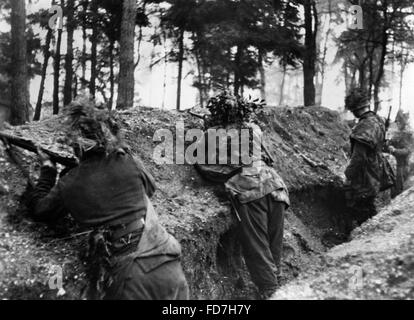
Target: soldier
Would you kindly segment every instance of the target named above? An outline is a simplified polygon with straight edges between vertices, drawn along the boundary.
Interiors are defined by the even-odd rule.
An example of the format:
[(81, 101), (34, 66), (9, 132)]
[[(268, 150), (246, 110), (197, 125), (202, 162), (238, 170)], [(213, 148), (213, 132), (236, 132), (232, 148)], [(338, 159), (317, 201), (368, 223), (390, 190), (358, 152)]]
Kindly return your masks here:
[[(248, 103), (242, 99), (224, 93), (211, 99), (208, 105), (211, 115), (207, 125), (208, 129), (224, 129), (228, 132), (233, 129), (237, 129), (239, 133), (243, 129), (249, 129), (249, 151), (258, 149), (260, 153), (253, 152), (251, 164), (245, 164), (241, 161), (243, 145), (232, 149), (228, 144), (225, 154), (229, 155), (227, 164), (198, 164), (197, 169), (205, 177), (216, 182), (223, 182), (234, 211), (238, 218), (239, 236), (244, 255), (245, 261), (253, 282), (257, 287), (262, 298), (268, 298), (275, 292), (278, 287), (282, 249), (284, 214), (290, 204), (288, 190), (282, 179), (271, 166), (270, 155), (262, 153), (261, 130), (253, 121), (254, 114), (252, 110), (258, 106), (253, 103)], [(201, 143), (206, 143), (206, 154), (210, 155), (215, 152), (219, 154), (219, 150), (209, 150), (209, 135), (211, 131), (207, 130)], [(238, 159), (237, 163), (230, 163), (231, 157)]]
[(405, 113), (400, 110), (397, 115), (396, 122), (398, 127), (398, 131), (393, 135), (389, 142), (389, 152), (396, 158), (397, 164), (396, 186), (392, 189), (392, 196), (393, 198), (397, 196), (404, 191), (404, 183), (408, 178), (410, 169), (409, 166), (409, 160), (414, 144), (414, 138), (409, 126), (409, 114)]
[(130, 300), (165, 299), (188, 299), (188, 287), (180, 262), (181, 249), (179, 244), (160, 224), (150, 200), (155, 191), (154, 179), (138, 159), (134, 157), (128, 147), (121, 142), (119, 124), (111, 113), (105, 109), (99, 110), (92, 101), (82, 99), (74, 102), (67, 107), (67, 119), (68, 139), (80, 161), (79, 166), (71, 170), (56, 183), (57, 170), (55, 164), (50, 161), (46, 155), (40, 152), (39, 156), (42, 164), (40, 177), (35, 188), (29, 192), (28, 204), (35, 220), (49, 223), (53, 223), (69, 212), (80, 225), (94, 229), (90, 235), (89, 262), (88, 274), (90, 279), (89, 299), (126, 299)]
[(353, 89), (345, 99), (345, 107), (350, 110), (359, 121), (353, 129), (350, 137), (351, 141), (351, 160), (345, 172), (348, 183), (346, 195), (348, 205), (353, 213), (352, 217), (358, 225), (373, 217), (377, 212), (375, 204), (375, 200), (379, 192), (387, 189), (391, 187), (393, 183), (391, 168), (387, 161), (382, 154), (382, 150), (384, 145), (386, 129), (384, 120), (375, 113), (370, 110), (370, 103), (367, 93), (360, 89)]

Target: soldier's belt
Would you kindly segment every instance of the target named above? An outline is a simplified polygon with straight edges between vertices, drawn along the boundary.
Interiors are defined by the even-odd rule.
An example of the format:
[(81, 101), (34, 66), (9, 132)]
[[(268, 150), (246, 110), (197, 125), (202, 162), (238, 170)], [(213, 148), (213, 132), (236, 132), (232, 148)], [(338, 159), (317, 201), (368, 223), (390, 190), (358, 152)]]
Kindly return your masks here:
[(132, 234), (137, 233), (142, 233), (142, 231), (145, 226), (145, 222), (144, 218), (140, 218), (142, 219), (138, 219), (126, 224), (122, 224), (114, 226), (109, 229), (110, 233), (110, 241), (113, 242)]

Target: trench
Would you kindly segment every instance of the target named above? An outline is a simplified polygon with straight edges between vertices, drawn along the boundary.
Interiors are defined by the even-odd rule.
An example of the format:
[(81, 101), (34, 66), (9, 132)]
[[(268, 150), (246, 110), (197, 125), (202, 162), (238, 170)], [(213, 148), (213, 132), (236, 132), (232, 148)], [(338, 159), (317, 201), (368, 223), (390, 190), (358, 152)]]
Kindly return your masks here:
[[(329, 249), (337, 245), (347, 241), (348, 236), (345, 232), (346, 214), (343, 192), (340, 187), (333, 185), (328, 186), (318, 186), (290, 193), (292, 206), (285, 214), (285, 229), (280, 281), (280, 285), (284, 285), (295, 278), (313, 263), (317, 263), (317, 258)], [(242, 254), (241, 248), (237, 238), (237, 227), (234, 226), (220, 237), (216, 252), (216, 265), (219, 281), (215, 291), (217, 295), (209, 298), (218, 299), (258, 299), (258, 293), (250, 278)]]

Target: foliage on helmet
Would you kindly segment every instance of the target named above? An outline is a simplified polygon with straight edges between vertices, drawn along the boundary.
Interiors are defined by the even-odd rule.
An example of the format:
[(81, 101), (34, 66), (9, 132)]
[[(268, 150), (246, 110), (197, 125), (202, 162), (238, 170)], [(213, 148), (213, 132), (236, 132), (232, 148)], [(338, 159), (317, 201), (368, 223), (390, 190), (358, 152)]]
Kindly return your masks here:
[(76, 143), (82, 145), (95, 145), (103, 148), (107, 150), (112, 149), (118, 143), (120, 130), (120, 122), (117, 115), (104, 107), (97, 107), (94, 101), (88, 97), (81, 97), (73, 102), (65, 108), (66, 124), (67, 135), (68, 139), (71, 144)]
[(255, 121), (255, 118), (265, 105), (265, 101), (260, 99), (252, 100), (250, 96), (248, 100), (241, 97), (232, 95), (225, 91), (212, 98), (208, 101), (207, 109), (210, 111), (209, 126), (224, 126), (231, 123), (236, 123), (240, 124), (244, 122)]

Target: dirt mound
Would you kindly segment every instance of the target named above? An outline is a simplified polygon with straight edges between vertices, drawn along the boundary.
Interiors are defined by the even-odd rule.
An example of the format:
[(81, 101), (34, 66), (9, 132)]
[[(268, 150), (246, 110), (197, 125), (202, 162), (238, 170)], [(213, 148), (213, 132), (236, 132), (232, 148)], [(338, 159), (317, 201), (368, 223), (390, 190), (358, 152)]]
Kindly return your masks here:
[(318, 267), (306, 272), (297, 280), (278, 291), (273, 299), (414, 299), (414, 188), (411, 188), (395, 199), (376, 216), (353, 232), (351, 242), (336, 247), (329, 251)]
[[(183, 265), (190, 284), (192, 298), (198, 299), (241, 298), (254, 298), (253, 287), (249, 280), (235, 235), (235, 222), (222, 188), (212, 185), (200, 178), (192, 166), (184, 165), (158, 165), (152, 160), (153, 150), (158, 143), (153, 141), (154, 132), (159, 129), (169, 129), (173, 131), (178, 120), (184, 120), (186, 128), (201, 127), (201, 122), (183, 113), (162, 111), (158, 109), (143, 108), (123, 112), (127, 140), (134, 150), (154, 174), (159, 190), (154, 197), (154, 205), (164, 225), (181, 242), (184, 254)], [(292, 199), (292, 206), (286, 217), (283, 264), (284, 282), (294, 278), (332, 244), (320, 238), (327, 231), (337, 231), (343, 203), (341, 189), (348, 145), (349, 128), (341, 121), (338, 114), (323, 108), (265, 109), (262, 119), (265, 132), (265, 142), (276, 161), (275, 166), (288, 185)], [(19, 171), (5, 160), (0, 147), (0, 159), (2, 167), (0, 178), (4, 180), (10, 190), (0, 196), (0, 298), (56, 298), (56, 290), (50, 290), (46, 284), (50, 278), (50, 266), (63, 265), (65, 295), (60, 298), (69, 299), (79, 298), (85, 283), (82, 260), (78, 253), (85, 246), (86, 237), (74, 223), (68, 220), (64, 228), (48, 228), (32, 222), (24, 217), (24, 209), (19, 209), (18, 200), (24, 190), (25, 182)], [(61, 118), (54, 117), (45, 121), (11, 129), (13, 133), (33, 139), (53, 149), (67, 150), (61, 143)], [(31, 154), (22, 153), (33, 173), (37, 167)], [(79, 235), (71, 238), (74, 233)]]

